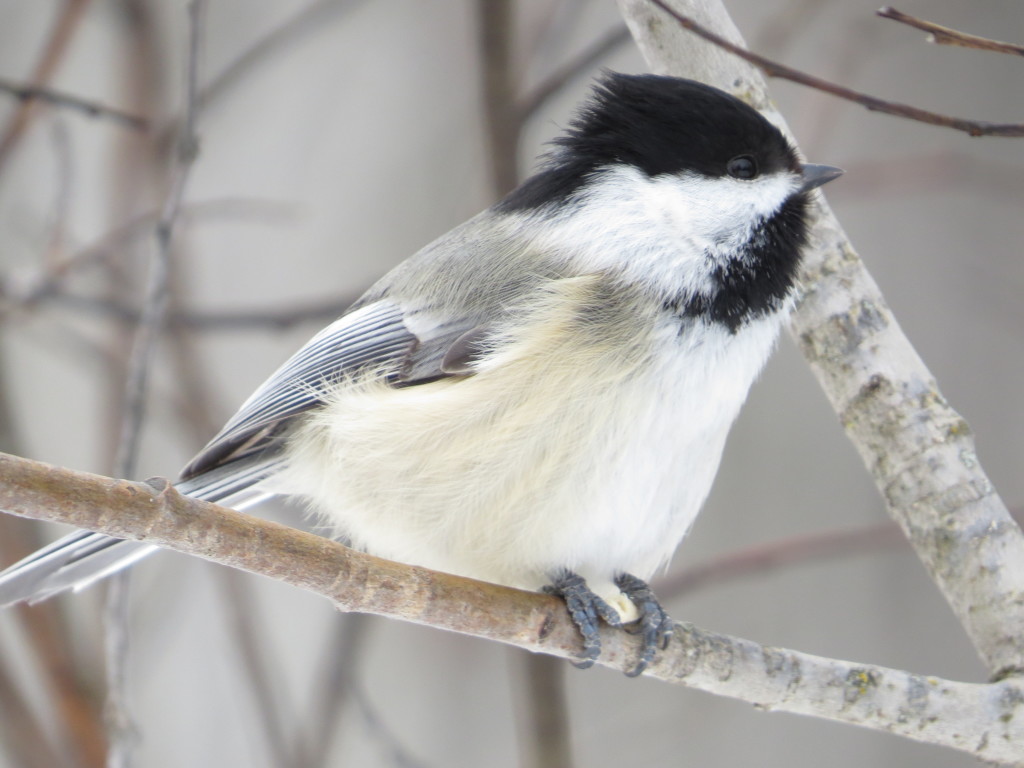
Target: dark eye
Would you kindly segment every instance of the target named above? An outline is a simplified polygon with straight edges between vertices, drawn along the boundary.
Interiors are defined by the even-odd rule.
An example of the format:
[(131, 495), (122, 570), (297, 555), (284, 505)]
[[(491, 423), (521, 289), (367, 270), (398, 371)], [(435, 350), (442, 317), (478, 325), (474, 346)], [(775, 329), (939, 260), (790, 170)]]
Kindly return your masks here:
[(758, 174), (758, 169), (755, 159), (750, 155), (740, 155), (729, 160), (727, 164), (727, 173), (734, 178), (747, 180), (755, 178)]

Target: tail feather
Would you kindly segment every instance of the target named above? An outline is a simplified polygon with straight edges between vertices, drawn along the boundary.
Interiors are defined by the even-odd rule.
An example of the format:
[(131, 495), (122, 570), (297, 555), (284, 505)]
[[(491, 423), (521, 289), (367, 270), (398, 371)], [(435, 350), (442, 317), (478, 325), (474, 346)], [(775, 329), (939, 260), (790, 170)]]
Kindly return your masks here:
[[(78, 591), (133, 564), (157, 550), (158, 546), (142, 542), (125, 540), (87, 531), (77, 531), (37, 551), (0, 573), (0, 608), (21, 602), (36, 603), (68, 590)], [(279, 471), (283, 462), (279, 457), (264, 454), (229, 463), (176, 485), (182, 494), (241, 510), (250, 507), (270, 497), (273, 493), (259, 487), (259, 483)]]

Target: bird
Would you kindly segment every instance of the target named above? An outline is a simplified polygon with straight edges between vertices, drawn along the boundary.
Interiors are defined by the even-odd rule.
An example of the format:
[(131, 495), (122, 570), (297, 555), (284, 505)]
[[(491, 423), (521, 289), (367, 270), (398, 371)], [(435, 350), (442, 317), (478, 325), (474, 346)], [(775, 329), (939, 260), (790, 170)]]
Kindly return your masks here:
[[(805, 163), (778, 128), (745, 102), (712, 86), (668, 75), (603, 72), (565, 130), (552, 141), (536, 172), (500, 201), (432, 242), (386, 274), (343, 314), (304, 345), (262, 384), (182, 472), (176, 487), (187, 495), (242, 509), (279, 494), (303, 500), (314, 518), (341, 541), (378, 556), (468, 577), (560, 596), (582, 637), (581, 668), (601, 658), (600, 623), (635, 629), (643, 638), (633, 675), (642, 673), (671, 638), (673, 623), (648, 584), (686, 536), (711, 488), (731, 428), (795, 301), (813, 191), (844, 173), (837, 167)], [(0, 573), (0, 605), (36, 600), (93, 583), (151, 553), (156, 547), (82, 531), (58, 541)]]

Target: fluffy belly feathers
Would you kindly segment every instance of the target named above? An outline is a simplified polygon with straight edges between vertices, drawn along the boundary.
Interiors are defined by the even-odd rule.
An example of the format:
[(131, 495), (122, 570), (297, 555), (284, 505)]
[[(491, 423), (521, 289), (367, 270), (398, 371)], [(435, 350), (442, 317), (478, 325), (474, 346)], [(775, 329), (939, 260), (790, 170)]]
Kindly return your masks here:
[[(665, 314), (639, 319), (626, 307), (597, 306), (600, 292), (593, 277), (560, 281), (513, 324), (516, 333), (495, 330), (495, 341), (472, 375), (396, 389), (377, 378), (345, 382), (322, 394), (325, 404), (300, 427), (289, 448), (304, 472), (289, 471), (283, 489), (304, 495), (325, 521), (356, 546), (384, 557), (503, 584), (535, 589), (564, 567), (602, 585), (624, 570), (645, 579), (666, 562), (693, 521), (714, 480), (727, 432), (772, 346), (780, 321), (775, 318), (721, 343), (707, 344), (709, 334), (729, 334), (716, 326), (680, 333), (679, 319)], [(709, 390), (709, 378), (725, 384)]]

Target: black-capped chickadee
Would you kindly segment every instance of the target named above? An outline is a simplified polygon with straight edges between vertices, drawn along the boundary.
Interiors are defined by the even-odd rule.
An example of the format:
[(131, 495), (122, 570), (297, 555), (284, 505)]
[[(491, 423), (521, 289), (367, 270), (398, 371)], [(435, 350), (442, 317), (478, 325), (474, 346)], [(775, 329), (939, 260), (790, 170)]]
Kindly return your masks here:
[[(644, 670), (672, 625), (644, 581), (666, 563), (698, 513), (714, 479), (729, 429), (775, 342), (793, 299), (810, 191), (840, 175), (836, 167), (802, 164), (780, 131), (745, 103), (712, 87), (675, 77), (607, 73), (537, 173), (497, 204), (430, 244), (381, 279), (347, 313), (315, 336), (262, 385), (182, 473), (180, 491), (240, 509), (277, 493), (299, 496), (343, 539), (378, 556), (517, 587), (561, 594), (584, 638), (584, 666), (599, 656), (598, 619), (617, 625), (638, 620), (646, 643), (634, 674)], [(93, 582), (152, 552), (153, 546), (81, 531), (0, 573), (0, 604), (39, 599)]]

